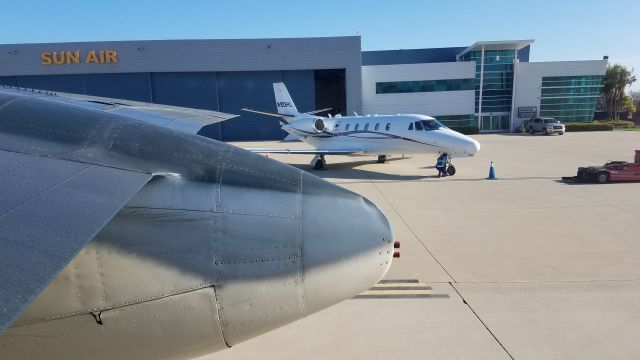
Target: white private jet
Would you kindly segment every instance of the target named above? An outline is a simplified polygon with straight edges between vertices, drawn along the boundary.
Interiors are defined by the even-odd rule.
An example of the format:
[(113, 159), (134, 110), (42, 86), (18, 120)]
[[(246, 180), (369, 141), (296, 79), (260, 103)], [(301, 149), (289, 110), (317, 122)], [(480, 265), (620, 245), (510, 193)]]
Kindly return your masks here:
[(448, 128), (432, 117), (414, 114), (350, 116), (321, 117), (314, 114), (331, 109), (318, 110), (306, 113), (299, 113), (283, 82), (273, 84), (278, 113), (274, 113), (252, 109), (241, 109), (250, 112), (281, 118), (281, 128), (288, 133), (311, 145), (315, 149), (249, 149), (257, 153), (315, 154), (311, 162), (316, 170), (326, 168), (325, 155), (354, 155), (361, 154), (378, 155), (378, 163), (384, 163), (390, 154), (448, 154), (447, 173), (451, 175), (455, 174), (455, 168), (451, 163), (450, 158), (474, 156), (480, 149), (480, 145), (476, 140)]

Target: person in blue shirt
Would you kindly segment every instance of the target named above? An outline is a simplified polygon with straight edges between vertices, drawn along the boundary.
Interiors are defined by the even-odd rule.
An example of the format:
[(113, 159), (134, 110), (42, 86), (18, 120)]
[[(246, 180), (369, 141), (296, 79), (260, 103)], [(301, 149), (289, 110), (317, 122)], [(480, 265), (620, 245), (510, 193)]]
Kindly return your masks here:
[(447, 176), (446, 167), (448, 158), (448, 154), (446, 153), (442, 153), (437, 159), (436, 168), (438, 171), (438, 178), (442, 176)]

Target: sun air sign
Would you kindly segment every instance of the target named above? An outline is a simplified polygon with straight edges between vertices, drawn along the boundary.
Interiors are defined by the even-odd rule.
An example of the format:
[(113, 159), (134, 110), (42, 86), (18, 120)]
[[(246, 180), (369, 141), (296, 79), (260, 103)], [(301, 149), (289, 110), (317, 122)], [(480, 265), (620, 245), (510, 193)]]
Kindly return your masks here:
[(68, 50), (62, 51), (44, 51), (40, 53), (41, 65), (52, 65), (75, 64), (118, 64), (118, 53), (114, 50), (105, 50), (101, 49), (99, 50), (90, 50), (85, 53), (78, 50), (72, 51)]

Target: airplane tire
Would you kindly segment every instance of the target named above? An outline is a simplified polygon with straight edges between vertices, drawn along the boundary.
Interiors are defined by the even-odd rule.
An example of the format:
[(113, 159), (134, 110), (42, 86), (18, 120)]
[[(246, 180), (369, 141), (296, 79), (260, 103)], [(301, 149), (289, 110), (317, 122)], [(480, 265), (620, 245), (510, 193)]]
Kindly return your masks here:
[(455, 166), (451, 165), (446, 169), (447, 174), (450, 176), (451, 176), (455, 175), (456, 171), (456, 170)]
[(533, 127), (529, 127), (529, 134), (532, 135), (534, 134), (534, 130)]
[(313, 168), (315, 170), (325, 170), (326, 168), (326, 162), (322, 158), (317, 160), (316, 161)]
[(377, 163), (386, 163), (387, 159), (387, 156), (385, 155), (379, 155), (377, 161)]

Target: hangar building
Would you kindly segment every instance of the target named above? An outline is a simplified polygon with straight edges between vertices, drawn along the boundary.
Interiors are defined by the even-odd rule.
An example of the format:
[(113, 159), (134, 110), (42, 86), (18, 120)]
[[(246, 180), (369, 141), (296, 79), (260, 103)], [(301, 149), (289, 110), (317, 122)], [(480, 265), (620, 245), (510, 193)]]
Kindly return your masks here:
[(272, 82), (284, 81), (301, 112), (331, 107), (333, 114), (367, 113), (373, 114), (418, 113), (435, 116), (451, 127), (477, 126), (484, 132), (515, 130), (524, 119), (533, 115), (552, 116), (565, 121), (592, 121), (596, 103), (601, 91), (601, 80), (607, 65), (607, 60), (543, 62), (528, 62), (532, 40), (482, 41), (467, 47), (377, 51), (361, 51), (360, 36), (341, 37), (262, 39), (130, 41), (0, 45), (0, 84), (6, 85), (152, 102), (241, 114), (239, 118), (206, 127), (201, 134), (224, 141), (281, 139), (285, 136), (276, 119), (240, 111), (245, 107), (275, 111)]

